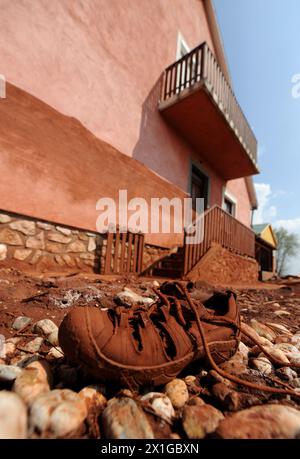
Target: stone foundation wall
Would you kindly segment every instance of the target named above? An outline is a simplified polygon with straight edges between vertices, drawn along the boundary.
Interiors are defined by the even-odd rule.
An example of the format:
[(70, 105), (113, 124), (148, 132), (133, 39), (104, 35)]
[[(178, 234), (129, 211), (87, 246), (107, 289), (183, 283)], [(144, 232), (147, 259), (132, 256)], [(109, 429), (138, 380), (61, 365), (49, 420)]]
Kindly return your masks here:
[[(78, 270), (86, 272), (104, 273), (104, 269), (107, 241), (106, 236), (100, 234), (64, 226), (59, 226), (53, 223), (41, 221), (0, 210), (0, 265), (11, 266), (39, 271), (57, 271)], [(168, 249), (146, 244), (144, 248), (143, 263), (143, 270), (153, 264), (156, 260), (169, 253)]]
[(25, 264), (35, 270), (45, 271), (46, 270), (55, 270), (60, 271), (74, 269), (79, 269), (83, 271), (99, 272), (101, 265), (101, 259), (105, 249), (106, 241), (102, 235), (86, 231), (35, 220), (25, 217), (0, 211), (0, 262), (6, 264), (21, 266)]
[(217, 244), (214, 244), (199, 262), (186, 277), (188, 280), (204, 280), (212, 284), (221, 284), (240, 283), (250, 283), (258, 281), (259, 266), (256, 260), (251, 258), (238, 255), (231, 252)]

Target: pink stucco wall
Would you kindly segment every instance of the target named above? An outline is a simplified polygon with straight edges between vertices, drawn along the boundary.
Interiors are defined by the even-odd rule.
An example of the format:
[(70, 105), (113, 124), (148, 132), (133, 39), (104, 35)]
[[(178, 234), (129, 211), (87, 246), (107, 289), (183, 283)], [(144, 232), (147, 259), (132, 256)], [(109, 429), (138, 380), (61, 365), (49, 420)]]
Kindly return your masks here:
[(251, 207), (247, 188), (246, 183), (244, 178), (233, 180), (227, 182), (226, 189), (237, 199), (236, 212), (236, 218), (238, 219), (246, 225), (249, 226), (251, 225)]
[[(205, 40), (213, 51), (214, 46), (201, 0), (75, 0), (47, 0), (31, 1), (15, 0), (11, 2), (0, 0), (1, 17), (0, 40), (0, 71), (8, 81), (40, 99), (63, 114), (76, 118), (96, 136), (112, 145), (125, 154), (138, 160), (167, 180), (188, 192), (190, 164), (192, 157), (211, 176), (210, 205), (216, 203), (221, 205), (223, 181), (191, 149), (162, 119), (157, 110), (157, 90), (156, 83), (164, 68), (176, 59), (177, 38), (180, 31), (190, 48)], [(248, 199), (245, 194), (241, 194), (238, 217), (246, 221)], [(244, 188), (238, 183), (229, 186)], [(72, 212), (71, 208), (63, 212)], [(62, 185), (61, 194), (65, 193)]]

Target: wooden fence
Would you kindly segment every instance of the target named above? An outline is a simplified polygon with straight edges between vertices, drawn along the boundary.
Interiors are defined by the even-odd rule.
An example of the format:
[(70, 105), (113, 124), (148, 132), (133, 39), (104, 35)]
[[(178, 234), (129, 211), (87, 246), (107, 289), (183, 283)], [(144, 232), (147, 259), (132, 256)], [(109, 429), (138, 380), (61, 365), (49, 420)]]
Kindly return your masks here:
[(114, 274), (137, 273), (142, 272), (144, 244), (144, 235), (140, 233), (122, 232), (117, 228), (116, 232), (107, 232), (107, 241), (104, 266), (104, 274)]

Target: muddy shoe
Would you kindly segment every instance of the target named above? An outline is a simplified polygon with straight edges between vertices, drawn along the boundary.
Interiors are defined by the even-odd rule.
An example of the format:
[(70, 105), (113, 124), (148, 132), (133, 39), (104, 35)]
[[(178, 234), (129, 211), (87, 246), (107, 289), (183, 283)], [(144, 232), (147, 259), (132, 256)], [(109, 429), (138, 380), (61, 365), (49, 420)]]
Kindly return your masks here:
[[(59, 329), (59, 342), (66, 356), (69, 360), (82, 366), (89, 373), (100, 380), (117, 381), (132, 388), (142, 385), (157, 385), (164, 384), (175, 377), (191, 362), (205, 357), (206, 353), (205, 346), (209, 346), (209, 350), (217, 362), (223, 362), (235, 353), (239, 340), (239, 333), (234, 325), (239, 325), (239, 314), (234, 295), (230, 292), (223, 294), (216, 294), (208, 298), (204, 298), (204, 304), (198, 300), (192, 300), (185, 289), (180, 283), (167, 283), (162, 285), (159, 290), (155, 290), (159, 300), (149, 308), (139, 307), (129, 309), (121, 307), (104, 311), (95, 307), (77, 307), (70, 311), (63, 321)], [(218, 318), (226, 318), (233, 322), (232, 324), (217, 323)]]

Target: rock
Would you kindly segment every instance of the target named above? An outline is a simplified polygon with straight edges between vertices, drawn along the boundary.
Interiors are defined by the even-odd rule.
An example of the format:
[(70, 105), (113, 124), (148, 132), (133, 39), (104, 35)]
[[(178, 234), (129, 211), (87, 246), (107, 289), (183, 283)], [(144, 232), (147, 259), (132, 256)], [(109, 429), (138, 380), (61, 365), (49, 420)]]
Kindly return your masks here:
[(49, 351), (47, 355), (49, 357), (55, 359), (59, 359), (64, 357), (64, 354), (62, 350), (59, 346), (55, 347), (52, 347)]
[(37, 249), (42, 250), (45, 248), (45, 240), (44, 233), (41, 231), (38, 235), (30, 237), (28, 237), (25, 243), (25, 247), (33, 249)]
[(278, 311), (274, 311), (274, 315), (282, 317), (283, 316), (289, 316), (290, 314), (290, 312), (283, 310), (276, 310)]
[(262, 373), (266, 375), (268, 375), (272, 373), (273, 368), (272, 364), (269, 360), (269, 359), (264, 356), (262, 356), (252, 360), (252, 364), (254, 368), (258, 370)]
[(44, 340), (40, 337), (37, 337), (27, 343), (23, 348), (24, 350), (29, 352), (31, 353), (35, 353), (39, 352)]
[(12, 325), (12, 328), (16, 330), (19, 330), (25, 328), (25, 326), (29, 325), (32, 321), (32, 319), (26, 316), (18, 316), (14, 321)]
[(76, 393), (67, 389), (50, 391), (37, 397), (31, 405), (29, 423), (31, 430), (39, 432), (42, 437), (50, 435), (51, 437), (60, 438), (76, 433), (80, 430), (87, 415), (87, 409), (85, 401)]
[(160, 283), (158, 281), (154, 280), (152, 284), (153, 286), (154, 287), (159, 288), (160, 287)]
[(171, 421), (174, 416), (175, 416), (175, 412), (170, 399), (165, 394), (157, 392), (151, 392), (141, 397), (141, 401), (145, 401), (149, 402), (156, 414), (166, 420)]
[(12, 218), (5, 214), (0, 214), (0, 223), (4, 224), (7, 223), (11, 222)]
[(22, 401), (19, 396), (14, 393), (2, 390), (4, 391), (0, 391), (0, 439), (25, 439), (27, 436), (27, 411), (26, 407)]
[[(256, 331), (251, 327), (245, 323), (243, 322), (241, 323), (242, 329), (243, 329), (252, 337), (257, 341), (260, 342), (260, 337)], [(253, 346), (253, 341), (247, 336), (243, 334), (241, 339), (243, 343), (249, 346)]]
[(27, 249), (16, 249), (14, 252), (13, 258), (18, 260), (23, 261), (29, 257), (31, 255), (32, 251), (33, 250)]
[(63, 244), (67, 244), (71, 242), (72, 238), (59, 233), (53, 232), (49, 232), (47, 236), (49, 241), (58, 242)]
[[(12, 356), (15, 353), (16, 349), (16, 345), (18, 341), (13, 341), (14, 338), (9, 339), (5, 341), (3, 336), (3, 340), (0, 339), (0, 358), (5, 359)], [(16, 340), (19, 340), (17, 337)], [(0, 336), (1, 338), (1, 334)]]
[(185, 377), (184, 380), (187, 386), (192, 386), (196, 384), (197, 384), (197, 379), (196, 377), (192, 375), (189, 375)]
[(299, 350), (300, 346), (300, 335), (295, 334), (295, 335), (292, 336), (290, 342), (292, 344)]
[(219, 437), (226, 439), (287, 439), (298, 438), (300, 431), (300, 412), (294, 408), (288, 406), (269, 404), (270, 405), (257, 406), (246, 409), (225, 418), (219, 425), (216, 432)]
[(135, 305), (139, 305), (149, 306), (154, 303), (155, 300), (151, 298), (143, 297), (137, 294), (128, 288), (125, 288), (122, 292), (118, 293), (115, 297), (115, 301), (119, 304), (125, 305), (125, 306), (129, 307)]
[(42, 251), (40, 250), (36, 250), (31, 259), (29, 262), (29, 263), (33, 265), (37, 263), (39, 260), (42, 254)]
[(138, 406), (135, 401), (130, 398), (121, 397), (123, 398), (114, 398), (110, 400), (102, 415), (102, 425), (105, 436), (105, 438), (112, 439), (120, 439), (124, 440), (131, 439), (154, 439), (154, 434), (150, 424), (145, 414)]
[(251, 319), (250, 323), (252, 328), (258, 333), (258, 335), (267, 339), (272, 342), (274, 342), (276, 337), (276, 333), (269, 327), (261, 323), (254, 319)]
[(212, 380), (213, 383), (222, 383), (228, 386), (231, 386), (231, 382), (227, 379), (218, 374), (215, 370), (210, 370), (209, 372), (209, 376)]
[(10, 245), (23, 245), (23, 241), (21, 235), (16, 232), (8, 228), (4, 228), (0, 233), (0, 243), (2, 243)]
[[(64, 247), (62, 244), (53, 242), (48, 242), (45, 248), (47, 252), (55, 254), (59, 254), (63, 252), (64, 251)], [(60, 264), (62, 264), (57, 260), (60, 260), (60, 258), (56, 257), (55, 256), (55, 260)]]
[(200, 397), (194, 396), (195, 397), (191, 397), (188, 403), (188, 405), (194, 406), (193, 405), (201, 406), (205, 405), (205, 403)]
[(294, 388), (299, 389), (300, 387), (300, 377), (293, 379), (291, 383), (289, 384)]
[(16, 221), (9, 224), (9, 226), (11, 229), (16, 230), (24, 234), (25, 235), (34, 235), (36, 230), (35, 222), (24, 220), (18, 220), (20, 221)]
[(22, 371), (19, 367), (12, 365), (10, 365), (0, 364), (0, 382), (9, 383), (13, 382), (21, 372)]
[(7, 255), (7, 246), (4, 244), (0, 244), (0, 261), (2, 261), (6, 259)]
[(94, 385), (90, 385), (82, 389), (78, 394), (85, 402), (88, 410), (94, 405), (98, 407), (104, 407), (107, 403), (105, 396), (101, 393), (100, 388), (101, 386)]
[(70, 229), (58, 226), (56, 226), (56, 230), (67, 236), (71, 235), (72, 233), (72, 231)]
[(220, 365), (220, 368), (225, 371), (233, 375), (240, 375), (246, 373), (247, 373), (247, 367), (244, 362), (244, 358), (242, 354), (238, 352), (232, 357), (232, 358)]
[(67, 248), (67, 252), (71, 252), (75, 253), (80, 252), (84, 252), (86, 251), (86, 247), (84, 243), (80, 241), (75, 241), (71, 243), (70, 243)]
[(182, 422), (184, 431), (189, 439), (200, 439), (204, 438), (208, 434), (213, 433), (217, 428), (219, 424), (224, 418), (223, 414), (218, 410), (210, 405), (206, 404), (202, 406), (193, 406), (189, 405), (185, 406), (183, 414), (183, 418)]
[(49, 341), (52, 345), (53, 346), (58, 346), (59, 343), (58, 338), (58, 327), (50, 333), (47, 337), (47, 341)]
[(49, 319), (44, 319), (35, 323), (33, 329), (34, 332), (42, 335), (47, 337), (52, 333), (55, 331), (59, 330), (58, 329), (57, 325), (51, 320)]
[(269, 351), (270, 356), (278, 360), (284, 364), (287, 363), (289, 363), (289, 360), (286, 355), (282, 350), (275, 348), (271, 349)]
[(288, 343), (280, 343), (275, 345), (275, 348), (283, 352), (287, 358), (291, 363), (296, 363), (300, 361), (300, 352), (297, 347), (292, 344)]
[(276, 375), (285, 381), (291, 381), (295, 378), (297, 378), (297, 374), (295, 371), (288, 367), (281, 367), (283, 368), (278, 368), (276, 371)]
[(23, 369), (16, 379), (12, 388), (12, 390), (20, 396), (26, 404), (30, 406), (32, 403), (40, 394), (48, 392), (50, 390), (50, 386), (48, 377), (47, 372), (42, 364), (35, 366), (31, 367), (29, 366)]
[(44, 230), (48, 231), (53, 229), (53, 225), (47, 223), (41, 222), (37, 222), (37, 227)]
[(293, 335), (291, 333), (284, 325), (280, 324), (273, 323), (267, 322), (266, 325), (273, 329), (281, 334), (287, 335), (289, 336)]
[(95, 251), (96, 249), (96, 241), (94, 237), (89, 237), (88, 246), (88, 251), (91, 252)]
[(249, 351), (250, 351), (248, 347), (241, 341), (240, 342), (238, 348), (238, 352), (240, 353), (242, 357), (244, 362), (248, 362)]
[(186, 383), (181, 379), (175, 379), (166, 384), (164, 391), (171, 401), (172, 404), (175, 409), (183, 407), (188, 400), (189, 399), (189, 395)]

